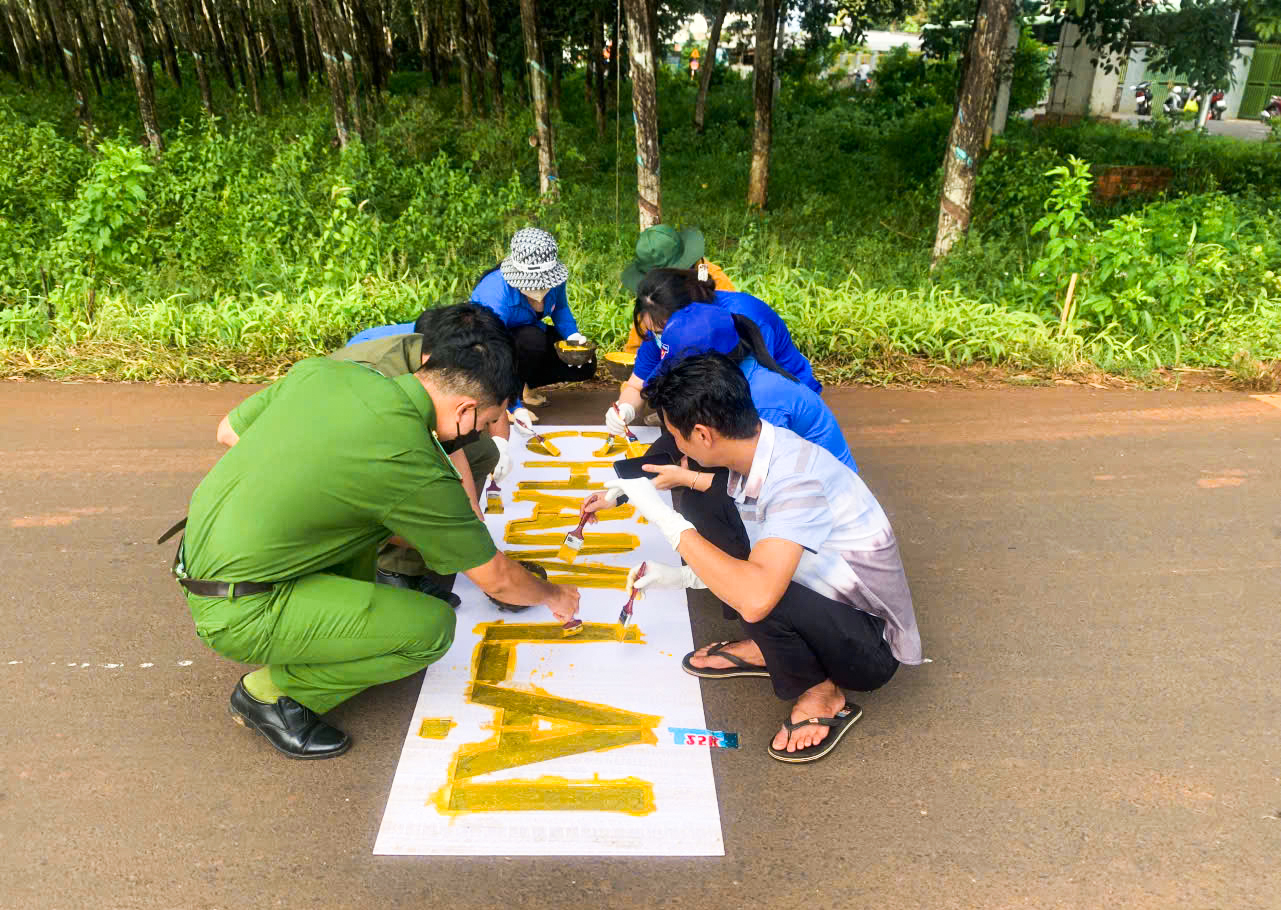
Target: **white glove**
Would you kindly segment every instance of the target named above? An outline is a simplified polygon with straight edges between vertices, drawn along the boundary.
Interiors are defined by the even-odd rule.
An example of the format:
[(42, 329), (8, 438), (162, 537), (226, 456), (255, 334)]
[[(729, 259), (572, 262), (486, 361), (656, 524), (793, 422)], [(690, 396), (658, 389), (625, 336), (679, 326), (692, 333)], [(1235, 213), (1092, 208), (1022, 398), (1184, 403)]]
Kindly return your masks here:
[(585, 345), (588, 343), (588, 339), (584, 335), (579, 332), (575, 332), (565, 338), (566, 342), (572, 345)]
[(628, 403), (619, 401), (606, 412), (604, 423), (608, 432), (616, 436), (627, 436), (629, 423), (635, 419), (636, 415), (634, 407)]
[(491, 476), (494, 483), (499, 484), (505, 479), (512, 469), (512, 462), (509, 451), (509, 439), (497, 436), (492, 437), (499, 454), (498, 460), (492, 471)]
[(509, 420), (511, 424), (527, 436), (532, 436), (534, 432), (533, 424), (540, 419), (532, 412), (526, 408), (522, 407), (518, 407), (508, 413)]
[(637, 579), (636, 574), (641, 566), (632, 567), (627, 577), (626, 592), (630, 597), (634, 589), (642, 596), (646, 588), (653, 587), (664, 587), (704, 589), (707, 587), (689, 566), (674, 566), (661, 563), (645, 562), (645, 575)]
[(673, 549), (677, 549), (682, 534), (688, 530), (692, 530), (694, 526), (663, 501), (659, 493), (647, 477), (626, 480), (615, 479), (608, 482), (606, 486), (608, 492), (612, 494), (617, 491), (627, 496), (630, 504), (662, 534)]

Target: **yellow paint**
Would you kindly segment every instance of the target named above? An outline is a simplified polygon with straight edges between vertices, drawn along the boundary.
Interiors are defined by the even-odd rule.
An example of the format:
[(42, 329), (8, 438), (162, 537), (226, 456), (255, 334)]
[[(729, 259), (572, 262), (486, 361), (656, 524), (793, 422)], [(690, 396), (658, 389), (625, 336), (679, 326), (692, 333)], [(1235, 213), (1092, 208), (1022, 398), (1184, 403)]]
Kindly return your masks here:
[[(487, 811), (547, 811), (554, 810), (611, 811), (643, 816), (656, 810), (652, 784), (639, 778), (573, 780), (552, 776), (492, 782), (475, 781), (475, 777), (562, 757), (638, 744), (657, 745), (655, 730), (660, 718), (593, 703), (562, 698), (532, 685), (520, 688), (506, 685), (514, 671), (516, 646), (523, 643), (580, 645), (618, 639), (613, 624), (585, 623), (578, 637), (562, 639), (560, 625), (553, 623), (482, 623), (474, 630), (482, 636), (473, 656), (473, 678), (467, 701), (494, 709), (493, 735), (485, 741), (463, 745), (454, 758), (446, 785), (431, 798), (438, 810), (446, 814)], [(643, 640), (636, 629), (629, 629), (623, 641), (636, 644)]]
[(433, 796), (433, 801), (442, 813), (454, 815), (469, 812), (500, 811), (612, 811), (638, 816), (650, 814), (656, 810), (652, 784), (635, 777), (612, 780), (602, 779), (598, 776), (590, 780), (571, 780), (561, 777), (543, 776), (536, 779), (487, 783), (465, 781), (442, 789)]
[(590, 473), (591, 469), (612, 469), (612, 461), (571, 462), (567, 461), (526, 461), (523, 466), (531, 468), (548, 468), (569, 469), (569, 478), (565, 480), (522, 480), (517, 483), (518, 490), (537, 490), (554, 491), (577, 490), (602, 490), (605, 486), (603, 482), (593, 482)]
[[(536, 491), (518, 490), (513, 498), (518, 502), (532, 502), (534, 506), (532, 516), (508, 521), (504, 531), (504, 542), (517, 546), (552, 546), (551, 555), (558, 556), (565, 534), (532, 532), (560, 528), (575, 528), (578, 523), (583, 501), (575, 497), (550, 495)], [(588, 532), (585, 528), (583, 544), (577, 554), (582, 555), (628, 553), (640, 546), (639, 537), (628, 533)], [(627, 519), (635, 515), (635, 510), (630, 504), (597, 512), (599, 522)]]
[(559, 560), (555, 550), (524, 550), (507, 552), (509, 558), (536, 563), (549, 573), (547, 580), (555, 584), (567, 584), (581, 587), (625, 590), (628, 568), (600, 563), (584, 562), (565, 563)]
[(605, 446), (592, 452), (594, 458), (613, 458), (619, 456), (630, 458), (643, 456), (648, 450), (651, 444), (642, 442), (627, 442), (626, 438), (599, 431), (585, 431), (580, 434), (586, 438), (600, 438), (605, 440)]
[(531, 438), (527, 443), (527, 449), (536, 454), (547, 455), (553, 457), (559, 457), (562, 453), (550, 440), (559, 438), (576, 437), (580, 435), (579, 431), (568, 430), (570, 431), (556, 431), (538, 434), (537, 438)]
[(423, 718), (418, 735), (423, 738), (434, 739), (445, 739), (456, 724), (449, 718)]

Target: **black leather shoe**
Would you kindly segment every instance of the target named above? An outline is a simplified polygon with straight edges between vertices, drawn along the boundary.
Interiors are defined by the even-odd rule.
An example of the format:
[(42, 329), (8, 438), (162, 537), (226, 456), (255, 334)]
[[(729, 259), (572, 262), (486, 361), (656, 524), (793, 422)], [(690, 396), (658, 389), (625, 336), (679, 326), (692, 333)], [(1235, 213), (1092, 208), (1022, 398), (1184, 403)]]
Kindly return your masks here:
[(296, 759), (325, 759), (340, 755), (350, 748), (351, 740), (349, 736), (323, 721), (312, 711), (289, 697), (281, 697), (273, 704), (266, 704), (252, 697), (243, 686), (243, 677), (234, 689), (230, 701), (229, 710), (235, 722), (260, 732), (273, 747), (283, 754)]
[(417, 587), (420, 592), (439, 599), (445, 602), (455, 610), (461, 605), (461, 598), (451, 591), (443, 589), (428, 576), (424, 576)]

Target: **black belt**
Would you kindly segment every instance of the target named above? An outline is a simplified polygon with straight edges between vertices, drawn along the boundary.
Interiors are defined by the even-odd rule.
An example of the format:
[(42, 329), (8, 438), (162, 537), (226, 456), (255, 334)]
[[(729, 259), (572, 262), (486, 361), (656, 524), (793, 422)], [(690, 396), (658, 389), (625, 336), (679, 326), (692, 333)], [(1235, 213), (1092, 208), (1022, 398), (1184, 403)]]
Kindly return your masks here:
[(247, 596), (271, 591), (274, 587), (274, 583), (247, 582), (226, 582), (184, 578), (179, 580), (180, 584), (190, 592), (201, 596), (233, 599), (239, 596)]

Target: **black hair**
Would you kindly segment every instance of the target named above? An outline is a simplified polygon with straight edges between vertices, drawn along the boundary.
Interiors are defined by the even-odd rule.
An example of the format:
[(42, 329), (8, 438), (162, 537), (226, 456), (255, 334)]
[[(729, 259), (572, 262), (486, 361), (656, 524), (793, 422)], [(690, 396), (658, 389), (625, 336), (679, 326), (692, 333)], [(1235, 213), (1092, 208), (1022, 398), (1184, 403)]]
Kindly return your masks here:
[(749, 439), (759, 431), (760, 419), (752, 400), (748, 382), (734, 362), (723, 354), (707, 353), (684, 359), (667, 370), (658, 372), (645, 385), (643, 395), (647, 403), (683, 436), (688, 437), (696, 425), (705, 425), (728, 439)]
[(510, 334), (493, 313), (485, 307), (468, 303), (428, 310), (415, 325), (425, 325), (423, 349), (430, 356), (417, 372), (430, 377), (448, 391), (473, 397), (483, 406), (501, 404), (518, 399), (523, 387), (517, 369), (516, 349)]
[(776, 362), (768, 348), (757, 324), (749, 318), (740, 314), (731, 314), (740, 340), (735, 350), (728, 355), (735, 364), (739, 363), (748, 356), (753, 357), (762, 366), (793, 382), (800, 381)]
[(457, 338), (470, 334), (482, 337), (506, 332), (505, 326), (496, 314), (489, 308), (472, 302), (465, 302), (449, 305), (438, 305), (424, 310), (414, 324), (414, 332), (423, 336), (422, 352), (430, 355), (437, 340), (444, 338)]
[(716, 288), (713, 280), (699, 281), (696, 271), (688, 269), (656, 268), (646, 273), (639, 285), (633, 315), (633, 325), (642, 337), (641, 322), (642, 316), (649, 316), (652, 322), (665, 325), (672, 314), (692, 303), (709, 303), (713, 301)]

